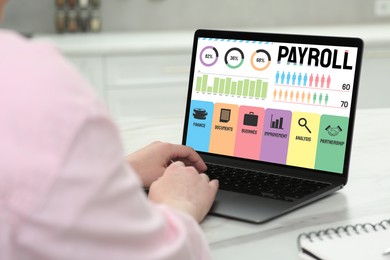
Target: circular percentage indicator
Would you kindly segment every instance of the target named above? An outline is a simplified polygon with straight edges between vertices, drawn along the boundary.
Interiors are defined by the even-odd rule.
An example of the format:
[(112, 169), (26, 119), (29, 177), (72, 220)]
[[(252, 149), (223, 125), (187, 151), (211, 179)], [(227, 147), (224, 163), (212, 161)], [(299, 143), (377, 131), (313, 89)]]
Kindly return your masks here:
[(251, 64), (254, 69), (260, 71), (266, 70), (270, 65), (271, 63), (271, 57), (269, 53), (266, 50), (260, 49), (254, 52), (251, 57)]
[(234, 69), (238, 68), (243, 64), (244, 60), (244, 53), (240, 49), (235, 47), (228, 50), (225, 55), (225, 62), (228, 67), (232, 69)]
[(217, 62), (218, 58), (218, 52), (216, 48), (212, 46), (205, 46), (201, 51), (200, 56), (200, 60), (203, 65), (208, 67), (212, 66)]

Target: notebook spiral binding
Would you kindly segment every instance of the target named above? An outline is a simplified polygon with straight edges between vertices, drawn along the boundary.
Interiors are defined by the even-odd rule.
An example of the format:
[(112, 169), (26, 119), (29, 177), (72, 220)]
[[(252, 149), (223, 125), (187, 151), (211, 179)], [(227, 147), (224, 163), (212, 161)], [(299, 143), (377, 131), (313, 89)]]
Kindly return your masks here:
[(352, 225), (340, 226), (336, 228), (329, 228), (313, 232), (306, 233), (302, 233), (297, 237), (298, 248), (301, 249), (301, 239), (307, 239), (311, 242), (314, 242), (315, 239), (320, 240), (324, 240), (325, 238), (332, 239), (336, 237), (341, 237), (346, 235), (348, 236), (355, 235), (359, 235), (365, 233), (375, 232), (381, 229), (384, 230), (390, 229), (390, 219), (385, 219), (387, 220), (383, 220), (376, 224), (368, 223)]

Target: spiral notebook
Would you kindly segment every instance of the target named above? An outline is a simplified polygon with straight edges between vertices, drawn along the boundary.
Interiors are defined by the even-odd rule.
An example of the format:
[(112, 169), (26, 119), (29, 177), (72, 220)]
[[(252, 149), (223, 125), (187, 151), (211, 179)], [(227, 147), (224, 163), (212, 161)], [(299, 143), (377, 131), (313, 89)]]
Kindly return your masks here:
[(384, 255), (385, 251), (390, 248), (390, 219), (386, 219), (376, 223), (369, 223), (343, 226), (325, 229), (307, 233), (303, 233), (298, 236), (298, 247), (300, 251), (299, 254), (300, 259), (311, 260), (334, 260), (357, 259), (372, 260), (381, 259), (385, 260), (390, 259), (390, 255)]

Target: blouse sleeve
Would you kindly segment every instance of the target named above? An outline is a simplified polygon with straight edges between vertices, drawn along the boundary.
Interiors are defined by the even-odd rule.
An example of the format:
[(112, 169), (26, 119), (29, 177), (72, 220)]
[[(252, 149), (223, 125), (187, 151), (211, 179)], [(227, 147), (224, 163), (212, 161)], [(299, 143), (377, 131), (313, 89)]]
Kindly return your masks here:
[(17, 259), (45, 259), (66, 260), (90, 259), (99, 260), (132, 259), (136, 260), (147, 259), (210, 259), (209, 248), (198, 224), (190, 217), (166, 206), (153, 204), (147, 198), (141, 187), (140, 181), (134, 171), (124, 160), (119, 136), (112, 122), (106, 117), (97, 113), (86, 118), (79, 128), (67, 150), (65, 158), (62, 162), (56, 178), (48, 190), (39, 206), (25, 219), (19, 229), (15, 240)]

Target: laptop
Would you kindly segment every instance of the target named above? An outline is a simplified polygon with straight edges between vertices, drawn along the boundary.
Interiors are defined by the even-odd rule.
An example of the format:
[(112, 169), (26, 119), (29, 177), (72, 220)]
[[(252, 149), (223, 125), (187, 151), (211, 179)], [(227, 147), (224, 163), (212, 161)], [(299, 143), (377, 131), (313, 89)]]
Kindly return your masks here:
[(209, 167), (206, 173), (213, 179), (220, 179), (220, 188), (210, 213), (216, 215), (256, 223), (263, 223), (324, 197), (344, 187), (347, 183), (363, 46), (363, 40), (356, 38), (314, 36), (212, 30), (197, 30), (194, 35), (192, 58), (182, 144), (192, 147), (199, 153)]

